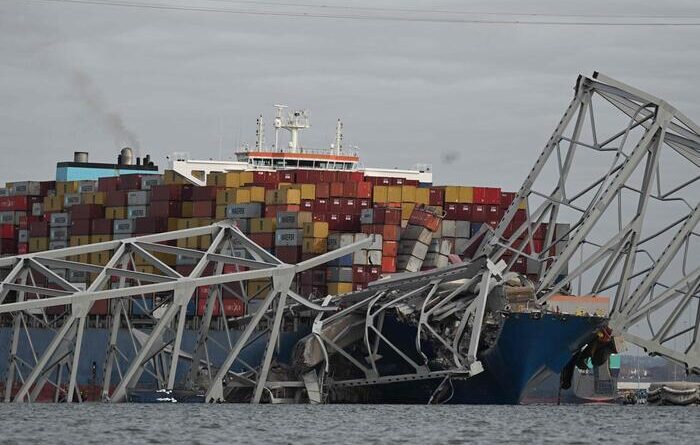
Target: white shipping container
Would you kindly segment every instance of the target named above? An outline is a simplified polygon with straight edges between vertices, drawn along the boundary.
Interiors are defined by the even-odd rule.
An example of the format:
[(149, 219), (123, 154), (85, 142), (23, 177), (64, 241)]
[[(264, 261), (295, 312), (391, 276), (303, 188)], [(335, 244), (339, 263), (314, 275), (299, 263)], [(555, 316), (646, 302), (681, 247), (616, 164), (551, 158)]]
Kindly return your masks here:
[(71, 223), (70, 214), (66, 213), (52, 213), (50, 219), (50, 227), (65, 227), (70, 226)]
[(149, 204), (149, 200), (150, 192), (148, 191), (129, 191), (127, 197), (127, 202), (128, 206), (145, 206)]
[(155, 185), (161, 185), (163, 182), (163, 177), (160, 175), (147, 175), (142, 177), (141, 182), (141, 190), (150, 190)]
[(426, 256), (428, 249), (427, 245), (417, 241), (411, 242), (402, 241), (399, 246), (398, 255), (410, 255), (415, 257), (422, 260)]
[(455, 221), (455, 238), (469, 238), (471, 234), (470, 232), (471, 228), (471, 225), (469, 221)]
[(43, 211), (43, 203), (33, 203), (32, 208), (32, 216), (42, 216), (44, 212)]
[(22, 181), (20, 182), (16, 182), (12, 184), (9, 190), (9, 195), (24, 196), (41, 196), (41, 184), (37, 181)]
[(422, 266), (423, 260), (414, 257), (409, 255), (399, 255), (397, 258), (397, 271), (418, 272)]
[(49, 244), (49, 250), (53, 250), (67, 248), (68, 246), (68, 242), (66, 241), (50, 241)]
[(230, 204), (227, 206), (227, 210), (226, 214), (228, 219), (240, 218), (244, 218), (248, 219), (261, 217), (262, 213), (262, 207), (260, 203), (249, 203), (247, 204)]
[(22, 229), (18, 231), (18, 242), (21, 243), (28, 243), (29, 241), (29, 231), (26, 229)]
[(380, 266), (382, 261), (382, 250), (368, 250), (367, 253), (367, 264), (369, 265), (373, 265)]
[(116, 236), (116, 234), (127, 234), (131, 235), (133, 233), (135, 225), (133, 219), (118, 219), (113, 221), (113, 232)]
[(127, 217), (131, 219), (147, 217), (148, 215), (148, 205), (140, 205), (138, 206), (131, 206), (127, 207)]
[(441, 225), (442, 227), (442, 236), (444, 237), (448, 237), (452, 238), (456, 237), (456, 221), (452, 220), (443, 220)]
[(300, 246), (302, 243), (302, 238), (303, 234), (301, 229), (277, 229), (275, 233), (275, 246)]
[(373, 222), (374, 210), (370, 208), (371, 209), (362, 209), (360, 215), (360, 223), (363, 224), (372, 224)]
[(92, 193), (97, 191), (97, 181), (89, 180), (82, 180), (84, 181), (80, 181), (78, 185), (78, 189), (79, 193)]
[(401, 240), (415, 240), (427, 245), (429, 244), (433, 237), (433, 233), (426, 228), (419, 226), (408, 224), (401, 234)]
[(74, 206), (72, 205), (77, 205), (81, 204), (81, 197), (80, 193), (70, 193), (64, 195), (64, 207), (67, 208)]

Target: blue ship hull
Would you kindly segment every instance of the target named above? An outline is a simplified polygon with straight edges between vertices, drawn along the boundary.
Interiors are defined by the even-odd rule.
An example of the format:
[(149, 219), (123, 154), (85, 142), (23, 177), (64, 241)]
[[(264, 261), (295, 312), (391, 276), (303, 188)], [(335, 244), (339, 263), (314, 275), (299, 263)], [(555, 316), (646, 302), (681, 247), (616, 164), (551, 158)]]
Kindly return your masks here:
[[(461, 379), (453, 378), (440, 397), (444, 403), (457, 404), (520, 404), (531, 386), (544, 379), (559, 375), (577, 352), (586, 344), (594, 339), (597, 331), (605, 325), (607, 320), (599, 317), (550, 314), (535, 314), (515, 313), (504, 319), (494, 344), (479, 355), (484, 368), (483, 372), (470, 378)], [(443, 379), (430, 380), (374, 385), (356, 397), (348, 399), (346, 394), (340, 394), (341, 401), (380, 403), (428, 403)], [(415, 335), (415, 328), (394, 320), (385, 320), (384, 331), (395, 345), (402, 343), (402, 350), (408, 351)], [(386, 368), (382, 371), (399, 374), (410, 370)], [(390, 350), (382, 350), (381, 354), (388, 358), (392, 355)], [(429, 358), (432, 351), (428, 348), (423, 351)], [(554, 387), (552, 396), (556, 401), (557, 391)], [(412, 359), (419, 360), (415, 355)]]

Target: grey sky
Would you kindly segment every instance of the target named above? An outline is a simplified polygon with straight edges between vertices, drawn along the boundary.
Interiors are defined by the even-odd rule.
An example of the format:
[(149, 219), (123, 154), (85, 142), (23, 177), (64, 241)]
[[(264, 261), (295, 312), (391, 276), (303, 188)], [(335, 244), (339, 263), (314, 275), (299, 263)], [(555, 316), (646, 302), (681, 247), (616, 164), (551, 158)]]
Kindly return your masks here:
[[(700, 64), (700, 27), (610, 27), (409, 22), (280, 17), (142, 9), (22, 0), (4, 0), (0, 5), (0, 154), (0, 181), (51, 178), (57, 161), (70, 159), (75, 149), (88, 150), (93, 161), (112, 161), (120, 144), (112, 135), (120, 125), (138, 139), (142, 154), (150, 152), (161, 166), (172, 151), (187, 151), (197, 158), (218, 157), (220, 135), (227, 154), (240, 141), (253, 142), (256, 116), (263, 112), (269, 124), (274, 102), (310, 108), (312, 128), (301, 136), (305, 146), (324, 147), (331, 143), (336, 117), (344, 118), (346, 143), (360, 146), (363, 162), (369, 166), (408, 167), (417, 162), (433, 163), (437, 183), (490, 184), (516, 189), (563, 112), (577, 75), (598, 70), (664, 98), (696, 120), (700, 120), (700, 96), (696, 89)], [(563, 2), (538, 0), (529, 2), (337, 2), (309, 0), (297, 3), (380, 7), (571, 14), (658, 15), (700, 18), (700, 3), (693, 1), (656, 2), (620, 1)], [(185, 0), (170, 4), (265, 11), (320, 11), (309, 7), (295, 8), (221, 1)]]

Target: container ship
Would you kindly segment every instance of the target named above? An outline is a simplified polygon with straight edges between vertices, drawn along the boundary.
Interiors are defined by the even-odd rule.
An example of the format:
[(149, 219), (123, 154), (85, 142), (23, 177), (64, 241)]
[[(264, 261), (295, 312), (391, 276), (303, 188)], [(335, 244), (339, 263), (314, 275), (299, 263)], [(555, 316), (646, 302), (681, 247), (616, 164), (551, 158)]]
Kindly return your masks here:
[[(115, 164), (90, 162), (88, 152), (75, 152), (73, 161), (58, 162), (55, 180), (11, 182), (0, 190), (0, 255), (11, 256), (208, 225), (221, 220), (232, 220), (252, 241), (284, 262), (292, 265), (375, 234), (373, 246), (298, 275), (293, 285), (298, 294), (313, 300), (329, 295), (341, 295), (365, 290), (382, 277), (437, 269), (461, 262), (485, 226), (496, 226), (516, 195), (498, 188), (456, 185), (435, 185), (429, 165), (403, 170), (362, 167), (356, 149), (344, 147), (342, 122), (338, 121), (334, 142), (324, 150), (303, 148), (298, 134), (310, 126), (307, 111), (287, 112), (279, 105), (274, 122), (274, 143), (266, 146), (264, 120), (259, 116), (254, 147), (240, 147), (231, 161), (193, 160), (181, 153), (173, 155), (162, 174), (149, 155), (139, 158), (130, 147), (122, 149)], [(551, 299), (552, 312), (543, 314), (517, 302), (509, 306), (510, 315), (499, 322), (492, 344), (479, 351), (486, 371), (457, 385), (451, 403), (523, 403), (561, 394), (562, 371), (580, 358), (581, 351), (600, 336), (606, 324), (607, 298), (573, 299), (565, 296)], [(89, 389), (83, 398), (90, 400), (105, 398), (99, 389), (105, 379), (106, 344), (114, 308), (107, 300), (97, 300), (90, 310), (79, 365), (78, 383)], [(2, 376), (6, 380), (12, 366), (18, 367), (48, 345), (52, 336), (51, 322), (59, 324), (67, 309), (59, 306), (47, 308), (44, 320), (25, 318), (32, 346), (10, 355), (13, 318), (4, 313), (0, 330), (0, 362), (12, 364)], [(215, 342), (238, 335), (235, 320), (251, 312), (260, 301), (259, 296), (269, 285), (269, 279), (249, 280), (239, 294), (225, 292), (213, 311)], [(424, 403), (436, 389), (435, 381), (422, 385), (384, 386), (359, 398), (337, 396), (337, 401)], [(211, 288), (198, 287), (187, 307), (183, 345), (192, 346), (203, 317)], [(132, 321), (147, 331), (158, 318), (162, 296), (154, 294), (130, 301), (128, 310)], [(285, 327), (280, 343), (280, 360), (291, 360), (293, 349), (310, 331), (311, 319)], [(165, 254), (159, 259), (185, 276), (195, 267), (191, 259)], [(178, 240), (178, 247), (205, 251), (211, 241), (203, 236)], [(536, 279), (537, 269), (520, 257), (509, 272)], [(89, 283), (89, 272), (66, 272), (65, 279), (83, 290)], [(253, 366), (260, 361), (265, 346), (261, 344), (247, 349), (244, 359)], [(436, 221), (427, 238), (410, 229), (424, 222), (427, 214)], [(79, 257), (80, 262), (104, 266), (110, 257), (100, 253)], [(513, 232), (526, 221), (525, 207), (520, 209), (509, 230)], [(542, 225), (531, 248), (539, 253), (547, 225)], [(152, 265), (137, 262), (136, 271), (153, 274)], [(279, 143), (281, 130), (289, 132), (289, 141), (283, 149)], [(12, 399), (13, 385), (3, 385), (6, 400)], [(54, 400), (50, 387), (40, 399)], [(129, 350), (129, 343), (122, 337), (119, 349)], [(396, 333), (413, 327), (397, 323)], [(215, 362), (223, 358), (214, 351), (209, 358)]]

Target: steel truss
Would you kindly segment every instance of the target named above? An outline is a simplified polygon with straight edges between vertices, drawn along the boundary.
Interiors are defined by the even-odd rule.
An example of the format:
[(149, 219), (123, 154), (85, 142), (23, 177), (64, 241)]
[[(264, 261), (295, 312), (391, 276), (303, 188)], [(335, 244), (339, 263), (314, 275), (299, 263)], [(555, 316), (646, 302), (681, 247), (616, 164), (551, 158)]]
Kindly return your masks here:
[[(480, 244), (476, 254), (488, 254), (492, 260), (504, 258), (512, 268), (518, 257), (528, 258), (530, 272), (539, 276), (536, 291), (540, 305), (545, 305), (552, 296), (567, 290), (579, 295), (607, 295), (611, 297), (610, 324), (615, 333), (653, 355), (660, 355), (685, 365), (689, 372), (700, 372), (700, 272), (697, 225), (700, 218), (699, 194), (700, 164), (700, 127), (681, 112), (662, 100), (596, 72), (592, 77), (578, 77), (574, 97), (499, 225)], [(527, 206), (525, 224), (514, 230), (517, 210)], [(554, 225), (564, 220), (569, 226)], [(535, 253), (540, 242), (542, 253)]]
[[(104, 321), (110, 328), (101, 394), (103, 400), (117, 402), (126, 400), (128, 392), (144, 378), (151, 378), (159, 389), (172, 390), (176, 385), (193, 386), (204, 381), (207, 402), (224, 400), (223, 379), (241, 379), (254, 389), (252, 401), (259, 402), (268, 383), (268, 375), (282, 329), (282, 318), (293, 310), (336, 311), (335, 306), (321, 306), (295, 293), (290, 287), (296, 274), (368, 246), (373, 240), (369, 238), (297, 264), (285, 264), (247, 238), (230, 220), (208, 226), (4, 258), (0, 258), (0, 268), (10, 269), (0, 284), (0, 316), (10, 315), (13, 329), (3, 400), (19, 402), (35, 401), (46, 387), (52, 388), (54, 400), (81, 401), (82, 393), (77, 379), (83, 344), (89, 312), (95, 301), (109, 300), (112, 314)], [(246, 302), (245, 330), (234, 340), (225, 321), (226, 340), (223, 344), (212, 339), (213, 314), (217, 304), (222, 304), (222, 294), (228, 292)], [(183, 345), (187, 306), (197, 288), (209, 287), (208, 297), (194, 348), (188, 352)], [(262, 337), (266, 338), (265, 351), (259, 367), (250, 366), (241, 356), (242, 350)], [(259, 295), (247, 296), (240, 283), (255, 279), (269, 279), (270, 283), (261, 300)], [(32, 326), (56, 332), (49, 343), (42, 351), (35, 342)], [(179, 262), (185, 260), (192, 265), (192, 272), (184, 276), (162, 259), (166, 256), (177, 256)], [(195, 238), (206, 239), (209, 246), (205, 251), (183, 247), (183, 241)], [(78, 273), (89, 274), (89, 284), (82, 290), (65, 277)], [(222, 363), (214, 363), (209, 357), (212, 347), (218, 347), (226, 353)], [(145, 319), (135, 319), (128, 310), (129, 304), (139, 305), (146, 315)], [(145, 306), (145, 296), (160, 295), (160, 303), (152, 309)], [(119, 339), (126, 330), (130, 347), (126, 351)], [(150, 272), (138, 271), (141, 265), (151, 266)], [(23, 356), (17, 351), (31, 351), (30, 357)], [(102, 265), (89, 262), (87, 258), (102, 261)], [(234, 372), (234, 366), (250, 372)]]
[[(425, 272), (401, 274), (372, 283), (366, 290), (349, 294), (339, 299), (326, 298), (324, 304), (335, 301), (345, 308), (340, 311), (318, 313), (312, 329), (313, 336), (322, 350), (318, 356), (322, 371), (318, 384), (330, 392), (335, 389), (430, 379), (468, 378), (483, 371), (483, 367), (477, 358), (488, 297), (492, 290), (503, 282), (502, 273), (506, 263), (495, 265), (484, 257), (469, 263), (463, 263)], [(416, 329), (412, 344), (407, 349), (406, 342), (397, 345), (383, 329), (386, 316), (412, 319)], [(381, 360), (387, 361), (380, 353), (381, 347), (394, 353), (408, 371), (403, 373), (382, 372)], [(361, 377), (339, 378), (332, 376), (331, 364), (335, 359), (333, 355), (350, 363)], [(428, 340), (446, 352), (442, 356), (447, 358), (438, 367), (432, 366), (424, 352), (424, 344)], [(308, 367), (314, 367), (317, 363), (311, 360)], [(316, 371), (312, 370), (312, 375), (316, 379)]]

